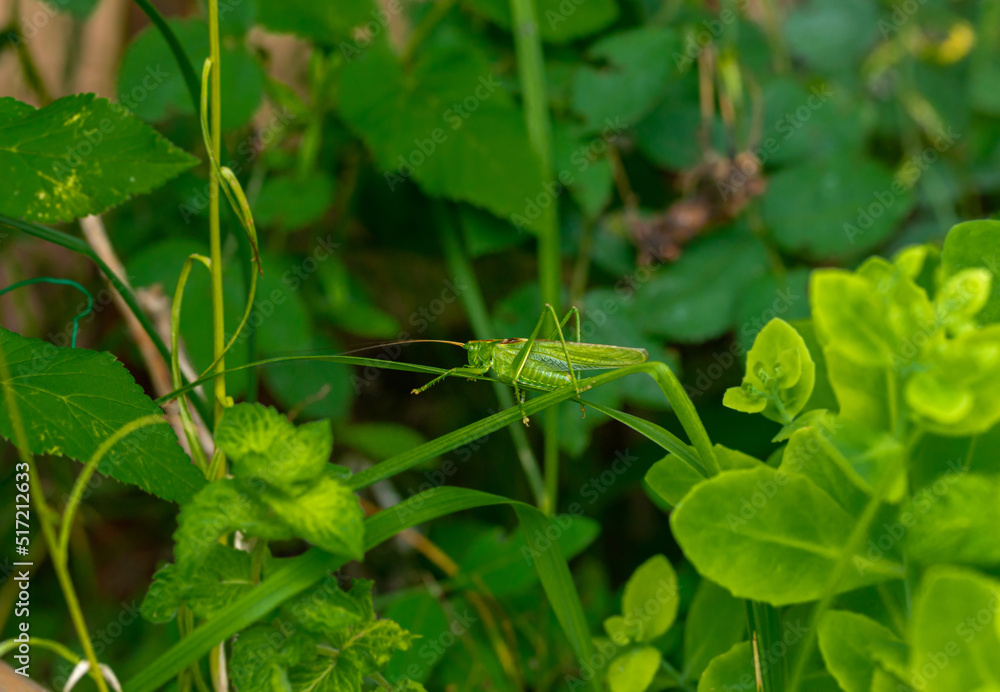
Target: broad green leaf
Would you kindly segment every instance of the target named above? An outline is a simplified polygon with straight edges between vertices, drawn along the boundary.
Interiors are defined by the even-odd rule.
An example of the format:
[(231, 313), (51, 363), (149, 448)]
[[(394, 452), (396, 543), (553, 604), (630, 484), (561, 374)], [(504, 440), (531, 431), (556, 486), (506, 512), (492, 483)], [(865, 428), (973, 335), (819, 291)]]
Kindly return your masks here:
[(946, 279), (935, 295), (935, 310), (953, 332), (963, 331), (974, 326), (974, 318), (986, 305), (990, 297), (992, 276), (988, 270), (980, 268), (961, 269)]
[(269, 178), (262, 187), (253, 208), (254, 220), (258, 227), (274, 226), (284, 231), (293, 231), (307, 226), (321, 220), (327, 209), (332, 206), (334, 195), (334, 180), (323, 172), (317, 171), (302, 179), (287, 175)]
[[(760, 600), (776, 605), (784, 605), (817, 599), (823, 593), (835, 564), (839, 561), (854, 522), (851, 516), (808, 479), (763, 466), (754, 470), (725, 472), (696, 486), (671, 516), (671, 525), (679, 544), (701, 574), (731, 591), (735, 596)], [(838, 592), (901, 576), (902, 566), (890, 560), (865, 563), (865, 570), (849, 570), (837, 587)]]
[(328, 579), (318, 586), (303, 593), (286, 603), (283, 608), (284, 612), (298, 625), (308, 632), (319, 635), (337, 631), (363, 622), (367, 616), (367, 610), (347, 593), (341, 590), (334, 579)]
[(718, 692), (722, 690), (733, 689), (752, 689), (756, 686), (754, 682), (756, 678), (753, 661), (753, 656), (750, 642), (741, 642), (733, 646), (727, 651), (713, 658), (702, 675), (698, 683), (698, 692)]
[(643, 322), (648, 332), (686, 343), (699, 343), (722, 335), (734, 326), (737, 303), (748, 282), (767, 271), (767, 252), (761, 241), (748, 233), (734, 231), (702, 239), (691, 244), (677, 262), (659, 269), (636, 293), (635, 302), (644, 312)]
[(996, 656), (1000, 643), (996, 619), (997, 604), (1000, 600), (1000, 584), (976, 572), (947, 566), (929, 568), (925, 573), (914, 598), (908, 641), (911, 647), (910, 674), (906, 682), (916, 689), (975, 690), (1000, 687), (1000, 657)]
[[(176, 62), (162, 34), (152, 25), (145, 29), (127, 46), (119, 69), (117, 89), (120, 103), (144, 120), (158, 123), (173, 115), (194, 115), (195, 108)], [(221, 64), (222, 100), (221, 123), (224, 130), (232, 130), (249, 122), (261, 101), (263, 93), (263, 73), (256, 60), (244, 46), (227, 42), (222, 47)], [(167, 21), (192, 63), (199, 69), (209, 55), (209, 33), (207, 23), (200, 19), (171, 20)], [(279, 110), (269, 124), (271, 137), (287, 128), (292, 115), (288, 110)]]
[(296, 427), (274, 409), (257, 404), (239, 404), (226, 409), (216, 427), (216, 443), (232, 461), (233, 475), (241, 479), (259, 480), (279, 490), (293, 494), (305, 484), (315, 482), (324, 472), (332, 450), (333, 441), (329, 421), (318, 421)]
[(815, 383), (815, 366), (805, 342), (795, 329), (782, 319), (774, 317), (760, 332), (747, 356), (746, 372), (741, 388), (732, 388), (726, 392), (725, 405), (746, 412), (760, 412), (771, 420), (787, 424), (803, 409), (809, 400)]
[(553, 133), (553, 163), (557, 178), (561, 184), (567, 188), (587, 219), (596, 219), (612, 199), (613, 182), (613, 173), (611, 164), (606, 155), (611, 140), (622, 132), (613, 129), (594, 137), (580, 137), (570, 127), (556, 126)]
[(591, 59), (604, 63), (605, 67), (582, 67), (578, 69), (573, 86), (572, 100), (573, 108), (583, 119), (583, 130), (590, 132), (599, 132), (625, 128), (636, 124), (654, 108), (666, 94), (671, 76), (677, 76), (676, 68), (669, 56), (678, 48), (679, 41), (674, 30), (663, 27), (648, 26), (617, 33), (602, 39), (590, 47), (588, 55)]
[(339, 480), (328, 476), (322, 476), (300, 494), (290, 495), (283, 493), (265, 493), (264, 500), (272, 510), (300, 537), (329, 552), (357, 559), (363, 557), (363, 512), (354, 493)]
[(662, 655), (655, 647), (647, 646), (631, 650), (613, 659), (607, 669), (607, 678), (612, 692), (642, 692), (648, 688), (659, 668)]
[(994, 475), (968, 474), (957, 476), (946, 474), (937, 482), (917, 492), (903, 510), (900, 521), (910, 528), (905, 539), (905, 550), (912, 558), (925, 563), (945, 562), (980, 565), (1000, 564), (1000, 547), (995, 539), (994, 530), (1000, 520), (1000, 479)]
[(844, 692), (871, 692), (874, 673), (882, 661), (888, 661), (892, 671), (899, 671), (905, 668), (907, 653), (905, 645), (887, 628), (863, 615), (847, 611), (829, 611), (823, 618), (818, 629), (819, 646), (828, 669), (835, 678)]
[(532, 152), (522, 116), (483, 56), (462, 47), (447, 47), (424, 53), (411, 72), (406, 72), (387, 49), (374, 46), (344, 68), (339, 95), (341, 115), (363, 137), (381, 168), (390, 190), (395, 191), (411, 176), (429, 194), (465, 201), (512, 220), (520, 228), (531, 227), (534, 221), (542, 217), (542, 208), (555, 203), (554, 193), (546, 192), (540, 162)]
[(850, 69), (865, 53), (878, 36), (876, 29), (878, 15), (876, 6), (863, 0), (810, 0), (797, 6), (783, 25), (783, 32), (791, 50), (811, 67), (821, 71), (838, 72)]
[[(793, 434), (784, 453), (781, 466), (782, 470), (806, 475), (835, 499), (852, 515), (858, 514), (867, 501), (866, 497), (858, 497), (855, 491), (860, 490), (867, 496), (871, 496), (888, 472), (895, 475), (884, 497), (890, 502), (898, 502), (906, 489), (900, 462), (903, 447), (894, 436), (870, 429), (863, 425), (828, 414), (816, 418), (813, 424)], [(845, 480), (854, 486), (854, 490), (844, 486)]]
[[(618, 17), (619, 11), (617, 0), (588, 0), (584, 2), (566, 2), (562, 0), (539, 0), (535, 4), (536, 17), (539, 35), (546, 42), (562, 44), (593, 34), (611, 23)], [(510, 29), (512, 25), (510, 2), (506, 0), (465, 0), (465, 4), (491, 21), (506, 29)]]
[[(0, 357), (5, 358), (10, 380), (0, 380), (0, 394), (5, 387), (10, 389), (23, 422), (31, 453), (62, 455), (84, 462), (90, 459), (104, 441), (125, 425), (140, 418), (162, 413), (113, 354), (78, 348), (60, 348), (42, 340), (26, 338), (0, 327)], [(179, 445), (173, 430), (164, 419), (161, 424), (145, 426), (134, 431), (112, 446), (98, 466), (101, 473), (167, 500), (185, 502), (206, 484), (204, 478)], [(0, 435), (12, 440), (10, 411), (5, 403), (0, 409)]]
[(278, 690), (286, 691), (291, 689), (288, 677), (288, 668), (301, 662), (315, 659), (317, 641), (309, 635), (299, 630), (280, 629), (271, 625), (256, 625), (243, 630), (233, 643), (232, 658), (229, 662), (229, 673), (232, 680), (242, 692), (274, 692)]
[(695, 486), (706, 479), (705, 475), (685, 461), (673, 454), (669, 454), (651, 466), (644, 479), (647, 487), (671, 507), (677, 506), (690, 491)]
[(762, 207), (763, 219), (779, 246), (787, 252), (819, 259), (839, 259), (857, 256), (878, 246), (894, 231), (898, 222), (908, 213), (913, 202), (913, 195), (909, 186), (898, 180), (880, 164), (847, 156), (837, 156), (831, 159), (813, 161), (785, 169), (770, 178)]
[(218, 611), (241, 597), (253, 588), (251, 577), (251, 557), (249, 553), (219, 544), (211, 546), (202, 568), (194, 571), (185, 585), (183, 596), (185, 602), (197, 616), (208, 619), (212, 618)]
[(824, 353), (829, 384), (834, 394), (839, 410), (839, 415), (845, 419), (887, 431), (890, 429), (891, 413), (888, 392), (890, 374), (886, 367), (860, 364), (838, 350), (836, 344)]
[(675, 619), (680, 598), (677, 577), (669, 561), (663, 555), (655, 555), (637, 568), (626, 584), (623, 595), (622, 608), (627, 633), (632, 640), (642, 642), (651, 641), (668, 630)]
[(906, 402), (921, 418), (926, 429), (939, 434), (953, 436), (965, 436), (985, 433), (1000, 420), (1000, 392), (996, 385), (1000, 375), (1000, 324), (991, 324), (977, 329), (969, 329), (929, 351), (923, 364), (924, 369), (909, 379), (904, 390)]
[(988, 269), (992, 276), (991, 292), (985, 307), (978, 313), (977, 318), (981, 324), (988, 324), (1000, 321), (1000, 221), (992, 220), (980, 220), (961, 223), (953, 227), (946, 236), (941, 256), (941, 270), (945, 277), (951, 277), (963, 269), (978, 268)]
[(743, 601), (734, 597), (726, 590), (708, 579), (702, 579), (691, 602), (684, 625), (684, 664), (681, 677), (690, 680), (699, 678), (711, 661), (728, 650), (746, 637), (746, 609)]
[(761, 164), (769, 166), (788, 166), (797, 162), (820, 159), (834, 155), (858, 155), (864, 150), (865, 138), (869, 125), (856, 107), (854, 92), (810, 76), (808, 84), (795, 77), (772, 78), (762, 87), (764, 104), (764, 129), (755, 153)]
[(127, 200), (132, 196), (148, 192), (197, 163), (197, 159), (179, 149), (118, 105), (90, 94), (77, 94), (62, 98), (38, 110), (11, 98), (0, 98), (0, 176), (5, 182), (5, 190), (0, 200), (0, 212), (40, 222), (70, 221), (76, 218), (100, 213)]
[(186, 579), (200, 567), (208, 554), (221, 537), (238, 530), (249, 536), (253, 536), (268, 540), (288, 539), (294, 535), (290, 528), (260, 502), (259, 497), (242, 491), (233, 479), (223, 479), (207, 484), (188, 502), (183, 505), (178, 516), (178, 528), (174, 535), (175, 545), (175, 560), (178, 568)]
[(828, 354), (833, 351), (842, 353), (856, 363), (869, 366), (883, 366), (889, 364), (893, 353), (893, 339), (887, 328), (884, 308), (868, 280), (841, 270), (820, 270), (813, 273), (810, 285), (812, 313), (818, 336)]

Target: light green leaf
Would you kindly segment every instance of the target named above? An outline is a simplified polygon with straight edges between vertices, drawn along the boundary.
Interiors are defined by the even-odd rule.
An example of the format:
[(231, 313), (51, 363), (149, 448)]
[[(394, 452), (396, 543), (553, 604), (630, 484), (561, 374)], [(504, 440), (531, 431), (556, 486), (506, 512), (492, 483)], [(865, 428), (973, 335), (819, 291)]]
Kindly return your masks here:
[(905, 645), (887, 628), (863, 615), (846, 611), (829, 611), (824, 617), (818, 628), (819, 646), (828, 669), (845, 692), (870, 692), (875, 671), (881, 661), (890, 661), (891, 669), (899, 671), (905, 667), (907, 652)]
[(760, 332), (747, 356), (746, 373), (741, 387), (728, 390), (724, 404), (737, 410), (752, 412), (758, 411), (771, 420), (787, 424), (803, 409), (809, 400), (815, 383), (815, 366), (805, 342), (795, 329), (779, 318), (773, 318)]
[(965, 269), (983, 268), (989, 271), (992, 277), (990, 296), (984, 308), (978, 313), (977, 318), (980, 324), (990, 324), (1000, 321), (1000, 221), (992, 220), (978, 220), (958, 224), (951, 229), (946, 236), (941, 256), (941, 270), (944, 277), (950, 277)]
[(968, 474), (957, 477), (947, 473), (940, 481), (917, 492), (904, 509), (900, 519), (907, 526), (913, 526), (906, 536), (904, 546), (907, 553), (918, 561), (926, 563), (947, 562), (980, 565), (1000, 564), (1000, 547), (995, 537), (995, 529), (1000, 523), (1000, 479), (993, 475)]
[(269, 625), (255, 625), (242, 631), (233, 643), (232, 658), (229, 663), (230, 677), (242, 692), (288, 692), (292, 689), (288, 676), (288, 668), (301, 662), (315, 660), (317, 642), (309, 635), (299, 630), (280, 629)]
[(706, 668), (698, 683), (698, 692), (716, 692), (729, 689), (743, 689), (748, 683), (754, 687), (755, 674), (751, 644), (747, 642), (742, 642), (735, 645), (726, 652), (715, 657)]
[(812, 313), (818, 336), (828, 353), (832, 350), (842, 353), (856, 363), (871, 366), (884, 366), (890, 364), (892, 355), (892, 337), (887, 328), (884, 308), (870, 282), (863, 278), (841, 270), (818, 270), (813, 273), (810, 286)]
[(671, 507), (677, 506), (693, 487), (707, 478), (704, 474), (674, 454), (669, 454), (651, 466), (644, 479), (648, 488)]
[(288, 539), (294, 535), (291, 529), (253, 495), (243, 492), (232, 479), (223, 479), (207, 484), (187, 503), (183, 505), (178, 516), (178, 528), (174, 535), (176, 564), (186, 579), (199, 568), (209, 552), (221, 537), (239, 529), (247, 535), (270, 540)]
[(622, 612), (626, 622), (626, 629), (629, 636), (634, 641), (649, 642), (667, 631), (675, 619), (679, 602), (679, 591), (676, 573), (668, 560), (662, 555), (655, 555), (637, 568), (626, 584), (623, 595)]
[(281, 493), (266, 493), (264, 499), (272, 510), (299, 536), (326, 551), (356, 559), (363, 557), (364, 532), (363, 525), (364, 513), (359, 504), (358, 499), (341, 481), (325, 475), (313, 483), (302, 494), (292, 495)]
[(906, 682), (916, 689), (971, 690), (1000, 686), (1000, 658), (995, 653), (1000, 650), (1000, 637), (996, 619), (997, 605), (1000, 600), (1000, 584), (976, 572), (947, 566), (928, 568), (914, 598), (909, 640), (911, 650), (910, 673)]
[(336, 580), (330, 579), (292, 599), (283, 606), (284, 611), (299, 625), (308, 632), (320, 635), (341, 630), (360, 623), (366, 620), (368, 613), (357, 601), (338, 587)]
[(542, 216), (533, 199), (546, 199), (540, 162), (532, 152), (522, 116), (483, 57), (463, 47), (450, 47), (426, 52), (408, 74), (387, 49), (374, 46), (344, 68), (339, 97), (342, 116), (364, 139), (384, 173), (389, 190), (395, 190), (411, 176), (430, 194), (465, 201), (510, 219), (523, 228)]
[[(10, 380), (0, 380), (0, 395), (5, 387), (10, 388), (24, 425), (31, 453), (63, 455), (84, 462), (90, 459), (106, 439), (127, 424), (140, 418), (162, 413), (113, 354), (78, 348), (60, 348), (39, 339), (30, 339), (0, 328), (0, 357), (5, 357)], [(160, 424), (139, 428), (112, 446), (98, 466), (99, 472), (167, 500), (185, 502), (206, 484), (204, 478), (179, 445), (173, 429), (164, 421)], [(0, 408), (0, 436), (12, 439), (12, 424), (8, 408), (5, 403)]]
[(662, 655), (655, 647), (647, 646), (632, 650), (617, 657), (610, 663), (607, 673), (608, 681), (612, 692), (642, 692), (648, 688), (659, 668)]
[(10, 98), (0, 98), (0, 178), (5, 181), (4, 193), (0, 198), (0, 212), (40, 222), (69, 221), (79, 217), (100, 213), (136, 195), (148, 192), (197, 163), (197, 159), (176, 147), (118, 105), (90, 94), (77, 94), (62, 98), (38, 110)]
[(318, 421), (296, 427), (274, 409), (257, 404), (239, 404), (227, 409), (223, 414), (216, 428), (216, 443), (232, 460), (233, 473), (237, 478), (259, 480), (279, 490), (295, 495), (304, 484), (311, 484), (323, 474), (331, 453), (333, 441), (329, 421)]
[[(695, 487), (671, 516), (671, 525), (679, 544), (701, 574), (720, 584), (737, 596), (783, 605), (817, 599), (824, 592), (831, 572), (840, 557), (854, 521), (851, 516), (808, 479), (762, 466), (753, 470), (725, 472)], [(898, 563), (886, 559), (865, 565), (865, 570), (850, 570), (838, 586), (838, 592), (901, 576), (903, 568)]]

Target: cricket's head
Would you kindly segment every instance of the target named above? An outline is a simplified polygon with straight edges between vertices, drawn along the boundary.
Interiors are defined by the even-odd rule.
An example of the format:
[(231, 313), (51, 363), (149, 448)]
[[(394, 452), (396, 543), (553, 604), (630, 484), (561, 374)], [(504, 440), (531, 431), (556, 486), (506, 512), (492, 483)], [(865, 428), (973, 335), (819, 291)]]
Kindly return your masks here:
[(469, 352), (469, 365), (473, 367), (483, 367), (492, 364), (492, 356), (496, 341), (484, 340), (474, 340), (466, 343), (462, 346)]

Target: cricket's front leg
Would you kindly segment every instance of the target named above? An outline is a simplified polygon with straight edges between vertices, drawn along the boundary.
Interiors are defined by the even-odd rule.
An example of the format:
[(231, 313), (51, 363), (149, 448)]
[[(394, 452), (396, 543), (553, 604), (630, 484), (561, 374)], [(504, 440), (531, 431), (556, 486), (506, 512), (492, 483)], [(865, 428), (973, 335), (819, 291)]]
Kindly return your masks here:
[(419, 388), (411, 390), (411, 394), (420, 394), (447, 377), (452, 376), (470, 375), (479, 376), (483, 375), (488, 371), (489, 366), (482, 368), (478, 368), (470, 366), (463, 366), (450, 369), (441, 375)]
[(527, 428), (529, 425), (529, 419), (527, 416), (523, 406), (525, 399), (525, 394), (518, 388), (516, 380), (513, 383), (515, 395), (515, 399), (522, 417), (522, 422)]

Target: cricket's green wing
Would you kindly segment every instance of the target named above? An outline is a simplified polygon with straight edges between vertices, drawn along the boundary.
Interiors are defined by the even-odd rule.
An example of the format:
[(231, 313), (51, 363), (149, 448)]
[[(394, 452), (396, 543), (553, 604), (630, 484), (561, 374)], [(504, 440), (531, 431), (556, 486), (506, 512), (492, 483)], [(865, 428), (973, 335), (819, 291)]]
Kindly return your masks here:
[[(566, 348), (569, 353), (574, 370), (613, 369), (645, 362), (648, 358), (648, 352), (644, 349), (573, 342), (566, 342)], [(528, 359), (541, 362), (556, 370), (567, 371), (566, 356), (561, 342), (557, 340), (535, 340)], [(522, 346), (523, 342), (502, 343), (499, 347), (512, 349), (516, 353)]]

